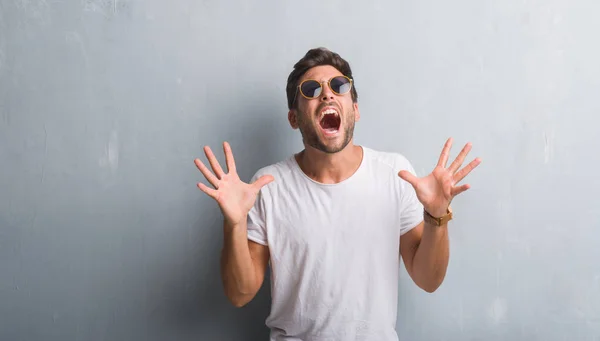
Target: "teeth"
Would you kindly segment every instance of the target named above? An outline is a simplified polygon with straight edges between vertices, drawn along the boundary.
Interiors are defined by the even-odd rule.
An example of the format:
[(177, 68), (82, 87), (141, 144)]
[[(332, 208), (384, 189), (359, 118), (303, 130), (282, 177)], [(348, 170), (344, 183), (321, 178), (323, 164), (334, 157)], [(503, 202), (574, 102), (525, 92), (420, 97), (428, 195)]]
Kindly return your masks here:
[(324, 115), (329, 114), (333, 114), (337, 116), (338, 116), (338, 112), (336, 110), (332, 109), (328, 109), (321, 112), (320, 117), (321, 120), (324, 116)]

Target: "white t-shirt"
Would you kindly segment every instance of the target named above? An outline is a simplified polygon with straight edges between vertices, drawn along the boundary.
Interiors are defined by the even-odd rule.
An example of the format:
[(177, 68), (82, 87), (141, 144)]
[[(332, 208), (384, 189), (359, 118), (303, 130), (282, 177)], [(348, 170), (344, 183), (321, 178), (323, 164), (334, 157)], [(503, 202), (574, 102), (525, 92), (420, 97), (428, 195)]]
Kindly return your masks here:
[(357, 171), (349, 178), (338, 184), (321, 184), (311, 179), (301, 170), (294, 157), (260, 169), (251, 181), (268, 173), (276, 179), (262, 188), (248, 216), (248, 239), (269, 247), (270, 253), (272, 306), (266, 324), (271, 330), (270, 341), (281, 340), (323, 341), (328, 340), (394, 341), (398, 339), (395, 327), (397, 313), (398, 281), (400, 261), (399, 244), (400, 236), (419, 224), (423, 217), (423, 208), (410, 184), (400, 178), (397, 173), (404, 169), (415, 174), (413, 167), (405, 157), (399, 154), (382, 152), (363, 147), (363, 158)]

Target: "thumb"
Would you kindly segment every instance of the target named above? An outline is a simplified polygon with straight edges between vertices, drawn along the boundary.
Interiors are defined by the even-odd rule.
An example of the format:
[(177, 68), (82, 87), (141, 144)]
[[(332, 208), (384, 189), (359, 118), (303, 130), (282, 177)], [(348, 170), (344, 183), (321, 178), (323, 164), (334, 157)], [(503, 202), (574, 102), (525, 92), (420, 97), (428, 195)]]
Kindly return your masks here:
[(262, 187), (271, 182), (274, 181), (274, 177), (271, 175), (264, 175), (260, 177), (252, 184), (255, 190), (258, 192)]
[(418, 178), (414, 175), (408, 171), (404, 170), (403, 170), (398, 173), (398, 175), (399, 177), (408, 182), (415, 188), (418, 181)]

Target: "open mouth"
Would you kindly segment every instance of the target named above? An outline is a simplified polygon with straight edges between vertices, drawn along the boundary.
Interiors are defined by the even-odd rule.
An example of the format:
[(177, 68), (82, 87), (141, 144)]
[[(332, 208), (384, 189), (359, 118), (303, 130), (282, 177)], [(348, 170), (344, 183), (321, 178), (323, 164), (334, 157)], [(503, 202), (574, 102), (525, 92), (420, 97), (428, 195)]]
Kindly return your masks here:
[(339, 113), (335, 109), (329, 108), (321, 112), (320, 119), (319, 123), (321, 127), (326, 134), (334, 134), (338, 132), (341, 124), (341, 119)]

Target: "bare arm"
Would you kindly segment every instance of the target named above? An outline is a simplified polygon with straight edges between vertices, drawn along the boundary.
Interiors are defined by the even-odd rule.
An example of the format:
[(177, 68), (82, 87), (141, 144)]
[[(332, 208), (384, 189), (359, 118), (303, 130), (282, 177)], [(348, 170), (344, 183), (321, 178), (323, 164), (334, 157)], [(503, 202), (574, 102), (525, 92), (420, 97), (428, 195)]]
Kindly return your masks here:
[(426, 223), (422, 222), (420, 224), (405, 234), (400, 239), (400, 248), (402, 257), (407, 271), (413, 280), (419, 287), (428, 292), (434, 292), (441, 284), (445, 277), (449, 259), (449, 244), (447, 224), (440, 226), (432, 226)]
[(241, 307), (245, 305), (253, 299), (259, 290), (263, 283), (269, 259), (269, 251), (268, 247), (254, 242), (247, 239), (247, 231), (245, 223), (235, 226), (230, 226), (226, 221), (224, 224), (224, 242), (221, 257), (221, 273), (225, 294), (234, 306)]
[(256, 201), (257, 195), (262, 187), (275, 179), (270, 175), (263, 175), (251, 184), (242, 182), (237, 174), (235, 162), (230, 145), (225, 141), (223, 145), (228, 172), (224, 171), (211, 150), (207, 145), (204, 150), (213, 172), (199, 159), (194, 160), (195, 164), (210, 184), (212, 188), (203, 183), (197, 183), (199, 188), (218, 203), (224, 218), (224, 241), (221, 256), (221, 273), (225, 294), (235, 306), (240, 307), (248, 303), (256, 295), (262, 284), (269, 258), (269, 252), (268, 247), (249, 241), (247, 237), (247, 222), (248, 214)]
[[(440, 226), (432, 226), (426, 222), (422, 222), (410, 231), (403, 235), (400, 239), (401, 254), (408, 272), (417, 285), (428, 292), (433, 292), (440, 286), (446, 274), (449, 258), (449, 244), (447, 223)], [(451, 137), (445, 144), (437, 164), (432, 173), (425, 177), (418, 178), (407, 170), (400, 171), (398, 175), (412, 185), (419, 200), (427, 212), (435, 217), (441, 217), (447, 213), (450, 203), (456, 196), (470, 188), (469, 184), (456, 185), (480, 163), (482, 159), (476, 158), (465, 167), (459, 170), (466, 156), (472, 148), (468, 142), (449, 167), (446, 166), (452, 142)]]

